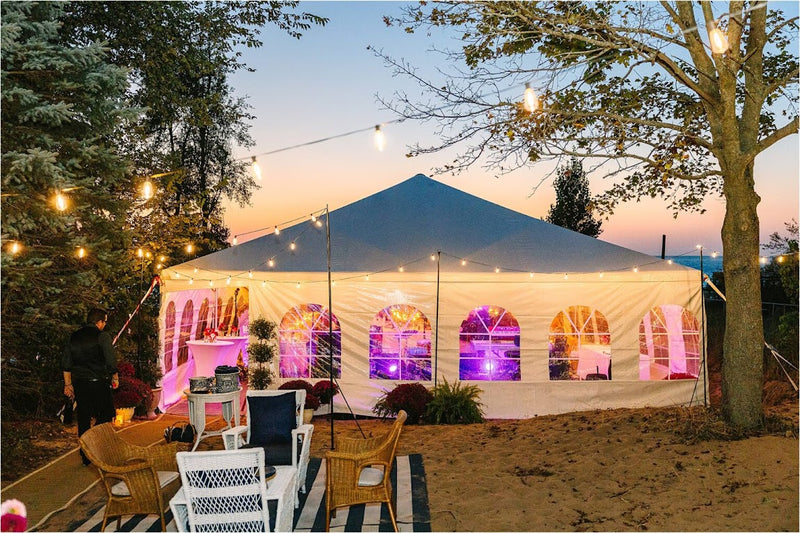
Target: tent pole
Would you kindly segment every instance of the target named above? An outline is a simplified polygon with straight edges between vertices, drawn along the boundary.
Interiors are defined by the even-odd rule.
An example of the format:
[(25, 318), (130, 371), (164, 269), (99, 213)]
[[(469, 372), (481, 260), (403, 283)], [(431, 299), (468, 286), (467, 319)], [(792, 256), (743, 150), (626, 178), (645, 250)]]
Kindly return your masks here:
[(701, 275), (700, 279), (701, 313), (701, 319), (703, 335), (703, 341), (701, 347), (703, 355), (702, 358), (702, 362), (704, 385), (704, 407), (708, 407), (707, 388), (707, 376), (706, 353), (706, 332), (707, 330), (706, 325), (705, 306), (703, 286), (704, 275), (703, 254), (703, 249), (701, 246), (700, 251), (700, 267)]
[(441, 251), (437, 249), (437, 272), (436, 295), (436, 318), (435, 335), (434, 358), (434, 386), (438, 386), (438, 336), (439, 314), (440, 284), (440, 271)]
[[(329, 334), (328, 340), (329, 372), (329, 379), (331, 391), (333, 390), (334, 382), (333, 340), (332, 322), (333, 318), (332, 307), (331, 259), (330, 217), (328, 205), (326, 203), (326, 238), (327, 260), (328, 305), (328, 312)], [(335, 450), (334, 439), (334, 427), (333, 402), (332, 398), (329, 404), (331, 439), (331, 450)]]

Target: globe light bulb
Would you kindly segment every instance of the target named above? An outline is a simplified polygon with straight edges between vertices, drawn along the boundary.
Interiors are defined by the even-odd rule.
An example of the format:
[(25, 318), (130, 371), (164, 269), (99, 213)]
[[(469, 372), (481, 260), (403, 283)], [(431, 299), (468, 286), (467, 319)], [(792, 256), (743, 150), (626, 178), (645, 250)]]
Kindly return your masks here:
[(718, 27), (714, 26), (709, 31), (709, 40), (712, 53), (719, 54), (723, 54), (728, 51), (729, 45), (726, 36)]
[(535, 92), (530, 86), (530, 84), (526, 84), (526, 88), (524, 93), (523, 104), (524, 108), (527, 112), (531, 113), (539, 109), (540, 105), (538, 97)]
[(261, 169), (259, 164), (255, 156), (252, 156), (252, 169), (255, 176), (258, 181), (261, 181), (262, 179)]
[(59, 211), (64, 212), (67, 208), (67, 197), (61, 192), (57, 192), (55, 199), (56, 207)]
[(386, 144), (386, 140), (384, 135), (379, 125), (376, 125), (374, 135), (374, 143), (377, 150), (381, 152), (385, 149)]

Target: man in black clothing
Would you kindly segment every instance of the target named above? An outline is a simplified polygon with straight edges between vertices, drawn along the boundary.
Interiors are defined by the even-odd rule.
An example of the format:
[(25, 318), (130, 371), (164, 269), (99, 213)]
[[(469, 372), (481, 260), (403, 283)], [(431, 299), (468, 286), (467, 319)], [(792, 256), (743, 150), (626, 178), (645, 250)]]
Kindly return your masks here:
[[(100, 309), (92, 309), (87, 316), (87, 324), (73, 333), (65, 348), (62, 360), (62, 367), (65, 385), (64, 394), (77, 402), (77, 420), (79, 437), (91, 427), (91, 418), (95, 418), (95, 423), (99, 424), (112, 421), (115, 415), (111, 390), (119, 387), (119, 379), (116, 366), (116, 360), (110, 335), (103, 331), (107, 322), (107, 311)], [(84, 464), (90, 463), (81, 449), (81, 454)]]

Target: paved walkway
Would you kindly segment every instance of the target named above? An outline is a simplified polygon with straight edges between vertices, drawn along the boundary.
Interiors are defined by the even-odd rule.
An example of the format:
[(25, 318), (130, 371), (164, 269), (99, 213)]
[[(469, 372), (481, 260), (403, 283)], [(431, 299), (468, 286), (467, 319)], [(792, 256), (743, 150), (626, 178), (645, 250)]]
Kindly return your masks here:
[[(0, 498), (4, 501), (11, 498), (17, 499), (26, 504), (29, 530), (33, 528), (52, 514), (66, 506), (99, 482), (99, 475), (95, 467), (83, 467), (77, 445), (74, 449), (17, 481), (3, 486)], [(181, 400), (153, 421), (135, 420), (119, 431), (128, 442), (142, 446), (156, 445), (164, 442), (164, 429), (177, 422), (188, 422), (187, 401)], [(207, 426), (223, 423), (219, 404), (208, 404), (207, 409)], [(203, 443), (214, 441), (214, 447), (222, 447), (221, 440), (212, 438), (203, 440)]]

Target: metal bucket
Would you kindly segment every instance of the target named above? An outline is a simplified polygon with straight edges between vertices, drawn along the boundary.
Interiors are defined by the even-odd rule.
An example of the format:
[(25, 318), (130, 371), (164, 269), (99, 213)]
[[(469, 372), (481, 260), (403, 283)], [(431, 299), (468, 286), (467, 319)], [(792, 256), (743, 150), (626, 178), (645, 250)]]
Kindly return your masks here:
[(216, 390), (218, 393), (238, 391), (239, 385), (238, 378), (239, 372), (237, 367), (220, 366), (216, 368), (215, 372), (216, 384)]
[(189, 377), (190, 388), (190, 392), (195, 393), (208, 393), (212, 384), (213, 378), (201, 376), (195, 377)]

